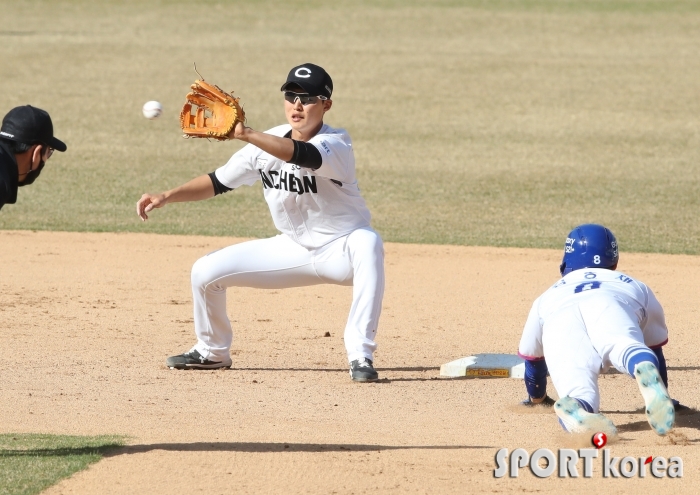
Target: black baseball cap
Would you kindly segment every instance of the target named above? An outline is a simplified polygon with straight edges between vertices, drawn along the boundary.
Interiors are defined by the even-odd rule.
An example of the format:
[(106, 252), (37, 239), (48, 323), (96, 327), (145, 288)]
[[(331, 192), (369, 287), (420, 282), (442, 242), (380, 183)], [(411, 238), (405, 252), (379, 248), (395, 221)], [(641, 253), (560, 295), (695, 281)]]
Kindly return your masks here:
[(2, 121), (2, 126), (0, 129), (0, 138), (8, 139), (14, 141), (26, 144), (42, 144), (50, 147), (58, 151), (65, 152), (67, 148), (66, 144), (54, 137), (52, 121), (48, 113), (44, 110), (28, 105), (16, 107), (9, 111)]
[(307, 63), (295, 67), (290, 70), (286, 82), (281, 86), (281, 91), (285, 91), (291, 87), (297, 86), (302, 88), (309, 96), (324, 96), (330, 99), (333, 89), (333, 84), (331, 78), (323, 68), (315, 64)]

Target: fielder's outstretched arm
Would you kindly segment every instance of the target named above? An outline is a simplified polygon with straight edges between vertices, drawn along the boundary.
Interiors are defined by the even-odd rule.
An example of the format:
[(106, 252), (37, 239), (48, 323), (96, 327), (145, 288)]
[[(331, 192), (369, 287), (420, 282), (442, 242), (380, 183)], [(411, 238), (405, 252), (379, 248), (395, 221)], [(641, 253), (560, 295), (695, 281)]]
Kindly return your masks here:
[(297, 136), (301, 139), (294, 139), (287, 137), (280, 137), (257, 131), (251, 128), (244, 126), (240, 121), (229, 135), (231, 137), (253, 145), (274, 156), (288, 163), (292, 163), (297, 165), (315, 170), (321, 166), (322, 158), (320, 153), (315, 146), (307, 142), (311, 138), (316, 135), (323, 125), (322, 120), (318, 125), (309, 135), (303, 136)]
[(278, 158), (287, 162), (292, 158), (294, 151), (294, 147), (292, 139), (275, 136), (257, 131), (249, 127), (245, 127), (242, 123), (238, 123), (230, 135), (232, 134), (235, 139), (249, 143)]
[(156, 208), (160, 208), (169, 203), (178, 202), (196, 201), (210, 198), (215, 195), (214, 185), (209, 175), (202, 175), (178, 187), (159, 194), (143, 194), (136, 206), (137, 214), (143, 221), (148, 219), (147, 213)]

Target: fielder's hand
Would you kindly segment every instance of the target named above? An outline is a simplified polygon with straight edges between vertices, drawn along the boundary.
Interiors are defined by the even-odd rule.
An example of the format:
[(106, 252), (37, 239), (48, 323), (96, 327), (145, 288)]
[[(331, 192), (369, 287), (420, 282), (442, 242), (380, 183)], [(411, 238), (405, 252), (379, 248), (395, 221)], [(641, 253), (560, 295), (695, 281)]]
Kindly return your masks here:
[(240, 139), (245, 136), (246, 127), (244, 123), (238, 120), (234, 125), (233, 129), (227, 134), (228, 139)]
[(147, 193), (142, 195), (142, 196), (136, 205), (137, 215), (145, 222), (148, 218), (147, 213), (155, 208), (159, 208), (164, 207), (166, 203), (164, 194), (152, 195)]

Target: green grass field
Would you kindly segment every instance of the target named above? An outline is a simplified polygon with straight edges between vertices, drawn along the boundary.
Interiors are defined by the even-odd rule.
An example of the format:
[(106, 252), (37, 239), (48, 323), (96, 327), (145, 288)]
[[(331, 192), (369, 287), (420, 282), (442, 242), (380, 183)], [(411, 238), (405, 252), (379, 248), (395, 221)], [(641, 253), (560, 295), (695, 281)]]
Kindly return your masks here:
[(0, 495), (31, 495), (39, 493), (46, 488), (101, 459), (104, 454), (122, 445), (124, 441), (123, 437), (113, 436), (83, 437), (37, 434), (0, 434)]
[[(53, 157), (39, 181), (20, 191), (19, 202), (0, 211), (0, 228), (265, 236), (275, 233), (258, 184), (202, 203), (169, 206), (144, 224), (136, 218), (134, 204), (143, 192), (167, 189), (223, 164), (241, 145), (181, 139), (177, 113), (195, 76), (193, 61), (205, 78), (241, 96), (252, 128), (262, 130), (284, 122), (279, 88), (291, 66), (308, 61), (325, 66), (335, 80), (334, 106), (326, 122), (348, 129), (354, 141), (360, 185), (374, 215), (373, 223), (387, 241), (557, 248), (572, 225), (590, 221), (606, 223), (617, 233), (623, 250), (699, 254), (697, 213), (700, 168), (700, 1), (356, 1), (216, 2), (199, 5), (183, 1), (1, 1), (4, 23), (0, 33), (0, 112), (28, 102), (51, 111), (57, 136), (68, 143), (69, 152)], [(140, 106), (152, 98), (163, 102), (166, 113), (154, 122), (141, 117)]]

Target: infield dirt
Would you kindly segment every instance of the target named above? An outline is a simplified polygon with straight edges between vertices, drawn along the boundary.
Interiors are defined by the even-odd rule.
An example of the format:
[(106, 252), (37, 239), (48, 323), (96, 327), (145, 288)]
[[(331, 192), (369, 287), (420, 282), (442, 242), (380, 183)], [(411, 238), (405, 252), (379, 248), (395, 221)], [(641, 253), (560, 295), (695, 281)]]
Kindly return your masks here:
[[(593, 479), (536, 479), (525, 468), (518, 479), (494, 479), (494, 455), (499, 448), (578, 447), (561, 433), (552, 410), (525, 411), (516, 405), (526, 394), (520, 379), (452, 380), (438, 378), (440, 364), (462, 356), (483, 352), (514, 353), (531, 302), (556, 279), (560, 252), (546, 250), (386, 244), (387, 287), (378, 339), (377, 365), (381, 382), (359, 385), (350, 381), (341, 334), (350, 302), (350, 287), (323, 286), (274, 291), (233, 288), (228, 292), (228, 312), (235, 329), (232, 370), (176, 372), (163, 366), (166, 356), (186, 351), (194, 342), (189, 281), (190, 266), (199, 256), (242, 239), (131, 234), (90, 234), (0, 231), (0, 295), (2, 360), (1, 364), (0, 431), (69, 434), (125, 434), (130, 445), (48, 490), (47, 494), (138, 493), (378, 493), (583, 492), (630, 493), (643, 491), (686, 492), (698, 481), (700, 413), (679, 416), (674, 434), (662, 439), (651, 432), (639, 408), (643, 405), (634, 381), (620, 374), (601, 377), (602, 409), (619, 426), (622, 441), (610, 447), (614, 456), (681, 456), (684, 462), (683, 479), (602, 479), (601, 464), (595, 462)], [(650, 284), (665, 308), (671, 336), (667, 348), (671, 395), (696, 408), (699, 364), (696, 357), (697, 294), (700, 290), (700, 257), (623, 253), (620, 269)]]

